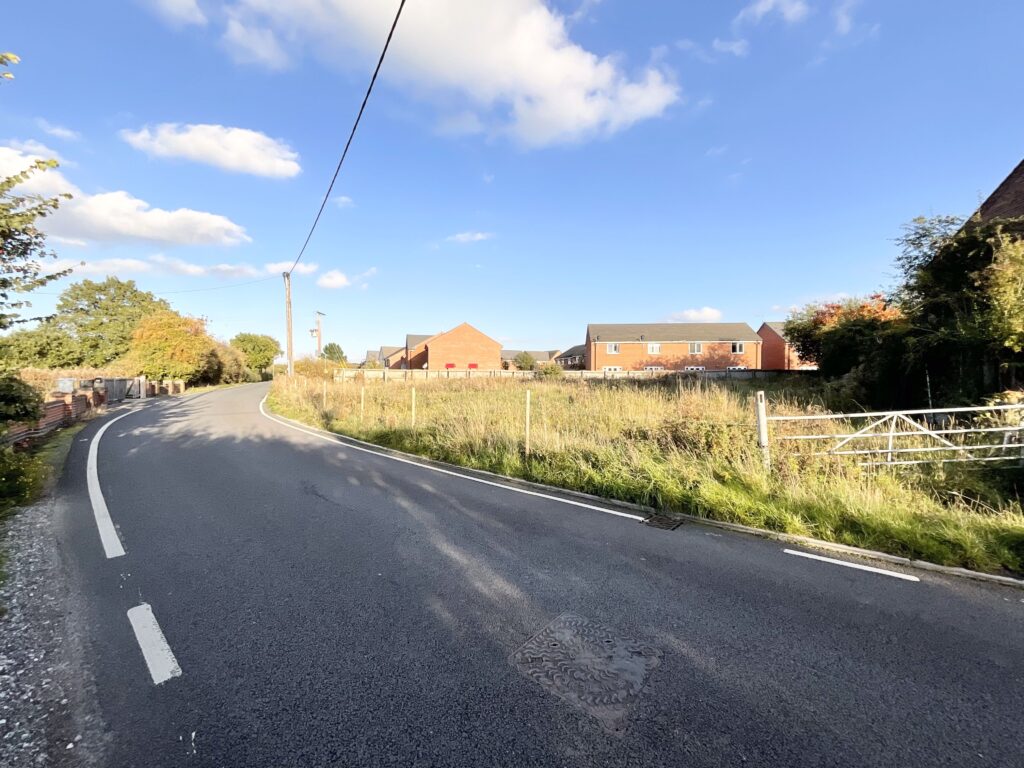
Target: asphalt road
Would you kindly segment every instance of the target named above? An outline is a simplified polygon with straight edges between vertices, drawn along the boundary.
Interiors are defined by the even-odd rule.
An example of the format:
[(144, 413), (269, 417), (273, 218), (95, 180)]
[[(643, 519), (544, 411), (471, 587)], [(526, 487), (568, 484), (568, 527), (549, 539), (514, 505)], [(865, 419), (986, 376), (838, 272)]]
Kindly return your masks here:
[[(87, 454), (98, 429), (125, 409), (90, 425), (76, 440), (58, 493), (61, 539), (86, 647), (87, 670), (107, 747), (96, 763), (105, 766), (593, 766), (1022, 766), (1024, 707), (1024, 592), (921, 573), (917, 582), (788, 555), (779, 543), (693, 524), (668, 532), (610, 514), (447, 475), (331, 442), (274, 422), (258, 410), (265, 384), (140, 405), (108, 428), (97, 446), (98, 482), (125, 555), (106, 558), (87, 488)], [(148, 604), (174, 658), (150, 647), (148, 664), (128, 612)]]

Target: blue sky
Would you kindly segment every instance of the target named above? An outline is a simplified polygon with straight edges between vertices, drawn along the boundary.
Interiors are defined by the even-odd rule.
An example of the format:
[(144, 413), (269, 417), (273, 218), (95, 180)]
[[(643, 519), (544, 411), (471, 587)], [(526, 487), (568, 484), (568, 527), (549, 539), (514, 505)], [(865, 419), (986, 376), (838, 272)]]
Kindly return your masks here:
[[(312, 271), (293, 278), (297, 352), (308, 353), (315, 310), (325, 311), (325, 336), (360, 360), (364, 350), (469, 321), (511, 348), (564, 348), (582, 341), (587, 323), (719, 318), (756, 325), (814, 299), (869, 292), (892, 283), (893, 237), (916, 214), (970, 213), (1022, 157), (1019, 39), (1024, 3), (756, 0), (634, 3), (623, 0), (409, 0), (384, 70), (337, 186), (304, 260)], [(21, 55), (14, 80), (0, 83), (0, 172), (8, 172), (31, 156), (57, 154), (65, 162), (32, 188), (44, 193), (70, 189), (76, 198), (46, 225), (62, 260), (85, 263), (75, 277), (123, 276), (169, 299), (178, 310), (208, 318), (211, 331), (224, 339), (244, 330), (284, 337), (280, 263), (294, 259), (324, 193), (398, 0), (137, 0), (117, 3), (16, 3), (5, 10), (1, 48)], [(34, 308), (46, 312), (56, 297), (39, 295)]]

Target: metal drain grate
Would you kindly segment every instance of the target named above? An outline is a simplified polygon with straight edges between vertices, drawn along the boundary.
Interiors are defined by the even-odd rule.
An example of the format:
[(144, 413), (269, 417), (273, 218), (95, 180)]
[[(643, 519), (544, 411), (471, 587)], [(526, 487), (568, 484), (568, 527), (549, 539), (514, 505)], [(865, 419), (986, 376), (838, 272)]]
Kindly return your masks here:
[(680, 519), (664, 515), (654, 515), (644, 520), (644, 524), (648, 526), (666, 530), (673, 530), (681, 526), (684, 522)]
[(521, 672), (550, 692), (599, 720), (610, 732), (621, 733), (624, 729), (629, 711), (638, 699), (648, 674), (660, 664), (661, 650), (621, 637), (609, 628), (574, 614), (568, 613), (559, 616), (511, 655), (510, 661)]

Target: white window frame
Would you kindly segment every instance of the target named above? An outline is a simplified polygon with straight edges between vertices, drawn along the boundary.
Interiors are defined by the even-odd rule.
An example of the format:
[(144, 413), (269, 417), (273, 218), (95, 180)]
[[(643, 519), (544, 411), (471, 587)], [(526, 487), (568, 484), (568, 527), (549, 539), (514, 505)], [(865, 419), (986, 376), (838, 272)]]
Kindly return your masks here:
[(623, 370), (622, 366), (604, 366), (602, 370), (605, 372), (620, 372)]
[(661, 355), (661, 343), (647, 343), (647, 353), (650, 355)]
[(707, 368), (704, 366), (685, 366), (683, 370), (686, 372), (704, 372)]
[(620, 354), (620, 344), (616, 342), (608, 342), (606, 345), (606, 353), (610, 355), (613, 354)]
[(701, 342), (689, 342), (689, 350), (688, 355), (700, 355), (703, 351)]
[(729, 366), (725, 369), (728, 371), (744, 371), (748, 370), (748, 366), (742, 365), (735, 366)]
[(732, 344), (732, 354), (745, 354), (745, 342), (734, 341)]
[(644, 366), (643, 371), (661, 371), (665, 370), (665, 367), (660, 365), (647, 365), (649, 366)]

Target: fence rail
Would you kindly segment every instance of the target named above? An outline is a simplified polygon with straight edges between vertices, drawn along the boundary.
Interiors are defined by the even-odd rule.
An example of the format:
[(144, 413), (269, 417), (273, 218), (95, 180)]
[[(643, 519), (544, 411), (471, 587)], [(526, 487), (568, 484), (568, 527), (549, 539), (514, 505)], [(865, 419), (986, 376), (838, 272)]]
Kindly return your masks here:
[[(823, 449), (814, 451), (809, 455), (823, 457), (855, 457), (861, 466), (895, 466), (952, 463), (1012, 461), (1024, 466), (1024, 404), (832, 414), (769, 415), (764, 405), (764, 393), (759, 391), (757, 414), (759, 445), (768, 464), (771, 454), (771, 441), (821, 441)], [(837, 432), (783, 433), (771, 437), (771, 425), (804, 424), (809, 422), (850, 424), (848, 428)], [(993, 435), (1003, 434), (1002, 442), (993, 442)], [(956, 422), (965, 418), (970, 420), (962, 425)], [(869, 422), (858, 430), (857, 423)]]

